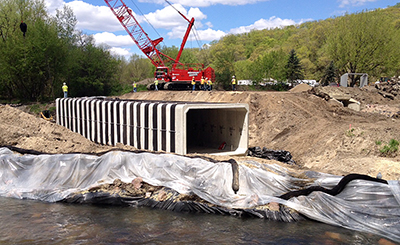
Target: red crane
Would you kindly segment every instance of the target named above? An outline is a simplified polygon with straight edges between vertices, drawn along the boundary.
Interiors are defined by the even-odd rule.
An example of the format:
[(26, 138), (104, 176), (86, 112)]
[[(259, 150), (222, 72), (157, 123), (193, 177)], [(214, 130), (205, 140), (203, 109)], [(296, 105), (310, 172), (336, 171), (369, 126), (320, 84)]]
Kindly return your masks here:
[[(204, 68), (204, 64), (184, 64), (179, 61), (184, 48), (195, 21), (194, 18), (188, 19), (182, 13), (178, 12), (189, 23), (181, 44), (177, 57), (175, 59), (163, 53), (156, 48), (158, 44), (163, 41), (162, 37), (154, 40), (150, 39), (139, 23), (133, 15), (133, 11), (121, 0), (104, 0), (111, 10), (142, 52), (147, 56), (156, 68), (155, 74), (155, 78), (161, 81), (158, 86), (159, 88), (172, 89), (189, 89), (191, 86), (191, 81), (194, 76), (196, 83), (199, 83), (202, 78), (207, 78), (214, 82), (215, 80), (215, 75), (214, 70), (210, 67)], [(154, 90), (154, 84), (149, 88)]]

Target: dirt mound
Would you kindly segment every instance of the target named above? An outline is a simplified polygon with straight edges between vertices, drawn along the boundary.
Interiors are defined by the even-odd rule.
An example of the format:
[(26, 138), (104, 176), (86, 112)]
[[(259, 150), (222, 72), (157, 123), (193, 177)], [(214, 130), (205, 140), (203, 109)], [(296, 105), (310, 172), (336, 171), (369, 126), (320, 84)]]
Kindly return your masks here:
[[(125, 99), (150, 100), (224, 102), (235, 103), (248, 103), (250, 108), (249, 121), (249, 142), (251, 147), (258, 146), (279, 150), (288, 150), (293, 156), (295, 161), (303, 166), (319, 171), (337, 174), (360, 173), (375, 176), (380, 172), (387, 178), (400, 178), (400, 158), (386, 158), (380, 156), (381, 145), (376, 145), (378, 141), (386, 144), (392, 139), (400, 140), (399, 121), (377, 113), (357, 112), (339, 105), (330, 103), (322, 98), (312, 93), (272, 92), (228, 92), (216, 91), (210, 92), (196, 91), (192, 93), (185, 91), (151, 91), (142, 93), (129, 93), (120, 98)], [(379, 95), (378, 91), (355, 88), (335, 88), (362, 102), (365, 106), (365, 101), (371, 104), (385, 104), (385, 102), (394, 103)]]
[(313, 88), (312, 87), (306, 84), (300, 84), (298, 85), (288, 91), (292, 92), (304, 92), (309, 90)]
[(77, 133), (72, 132), (66, 128), (49, 121), (47, 121), (36, 116), (26, 113), (19, 109), (9, 106), (0, 105), (0, 133), (0, 146), (10, 145), (25, 149), (29, 149), (49, 153), (58, 153), (81, 152), (94, 153), (101, 152), (111, 149), (107, 146), (102, 146), (94, 143)]
[[(397, 154), (391, 158), (381, 156), (380, 150), (392, 139), (400, 140), (400, 121), (394, 117), (390, 118), (373, 110), (356, 112), (337, 103), (331, 103), (309, 91), (296, 93), (288, 92), (249, 92), (233, 91), (229, 92), (219, 91), (196, 91), (192, 93), (188, 91), (151, 91), (147, 92), (130, 93), (120, 97), (120, 99), (174, 101), (191, 101), (212, 102), (249, 103), (249, 147), (259, 146), (277, 150), (285, 150), (291, 153), (296, 163), (307, 169), (341, 175), (352, 173), (367, 174), (375, 177), (380, 171), (385, 179), (395, 179), (400, 178), (400, 158)], [(97, 145), (78, 134), (72, 132), (65, 128), (8, 106), (0, 106), (0, 145), (12, 145), (23, 148), (52, 153), (83, 152), (101, 152), (114, 147)], [(391, 100), (380, 95), (376, 89), (342, 88), (327, 88), (344, 93), (361, 102), (361, 106), (367, 108), (368, 104), (396, 107), (400, 105)], [(132, 150), (132, 147), (119, 145), (116, 147)], [(251, 158), (247, 157), (236, 158), (239, 162)], [(227, 157), (212, 157), (219, 160), (226, 160)], [(266, 160), (256, 159), (262, 162), (272, 162)]]
[(400, 98), (393, 99), (393, 100), (383, 96), (379, 90), (372, 86), (367, 86), (362, 88), (354, 87), (333, 87), (327, 86), (325, 87), (316, 87), (311, 90), (311, 94), (312, 93), (322, 98), (328, 99), (334, 97), (351, 98), (360, 102), (362, 108), (369, 104), (378, 104), (393, 105), (400, 104)]

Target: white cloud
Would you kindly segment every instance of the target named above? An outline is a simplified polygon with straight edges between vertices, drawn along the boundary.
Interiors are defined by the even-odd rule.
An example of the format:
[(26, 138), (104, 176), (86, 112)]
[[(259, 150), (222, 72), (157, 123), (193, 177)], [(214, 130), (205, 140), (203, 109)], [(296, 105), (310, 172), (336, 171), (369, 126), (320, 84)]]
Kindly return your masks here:
[[(205, 7), (218, 4), (223, 5), (229, 5), (233, 6), (240, 5), (251, 4), (259, 2), (265, 2), (270, 0), (195, 0), (197, 1), (191, 0), (169, 0), (170, 4), (178, 3), (184, 6), (197, 7)], [(165, 4), (165, 0), (139, 0), (139, 2), (145, 2), (161, 4)]]
[[(202, 28), (204, 23), (200, 22), (208, 17), (205, 14), (201, 12), (199, 8), (191, 8), (187, 10), (180, 4), (175, 4), (172, 6), (166, 6), (165, 8), (161, 9), (149, 14), (145, 15), (145, 19), (152, 24), (155, 29), (164, 29), (171, 31), (167, 34), (170, 39), (182, 39), (188, 27), (189, 22), (182, 17), (176, 10), (177, 10), (189, 19), (189, 20), (193, 17), (195, 20), (195, 26), (192, 30), (189, 39), (195, 40), (193, 33), (196, 28)], [(218, 39), (225, 34), (225, 32), (208, 29), (199, 31), (198, 38), (201, 40), (208, 41)], [(206, 24), (211, 26), (211, 23)]]
[(354, 6), (360, 6), (365, 4), (369, 2), (374, 2), (378, 0), (338, 0), (340, 3), (339, 7), (341, 7), (341, 8), (349, 5)]
[[(188, 23), (176, 10), (180, 12), (189, 19), (193, 17), (200, 26), (200, 21), (207, 18), (207, 16), (201, 12), (199, 8), (190, 8), (188, 12), (183, 6), (179, 4), (175, 4), (173, 9), (172, 5), (148, 14), (144, 16), (148, 22), (152, 24), (156, 29), (158, 28), (171, 29), (184, 26), (187, 27)], [(141, 18), (142, 21), (145, 18)]]
[(104, 31), (119, 31), (124, 29), (107, 6), (96, 6), (87, 3), (80, 0), (75, 0), (67, 3), (62, 0), (44, 0), (45, 4), (48, 10), (51, 15), (55, 15), (57, 9), (62, 10), (64, 5), (69, 6), (72, 10), (78, 21), (77, 28), (81, 30)]
[(95, 31), (116, 31), (123, 30), (121, 25), (113, 14), (107, 6), (96, 6), (78, 0), (67, 3), (68, 6), (71, 7), (78, 21), (77, 26), (78, 29), (83, 29)]
[(48, 11), (51, 15), (55, 15), (56, 11), (56, 9), (62, 9), (65, 2), (62, 0), (45, 0), (45, 4)]
[(271, 16), (268, 20), (264, 19), (261, 19), (248, 26), (243, 26), (236, 28), (230, 30), (230, 33), (234, 34), (238, 34), (242, 33), (249, 32), (252, 30), (256, 30), (269, 29), (278, 28), (286, 26), (294, 25), (303, 23), (305, 21), (301, 21), (297, 23), (293, 20), (289, 19), (282, 19), (275, 16)]
[(205, 30), (202, 30), (198, 31), (199, 37), (200, 35), (201, 40), (205, 41), (209, 41), (218, 40), (227, 34), (227, 33), (224, 32), (219, 30), (214, 30), (209, 28)]
[[(194, 28), (189, 36), (188, 41), (197, 41), (195, 40), (202, 41), (210, 41), (217, 40), (226, 35), (227, 33), (224, 32), (220, 30), (214, 30), (210, 28), (209, 28), (205, 30), (194, 30)], [(185, 30), (186, 32), (186, 27), (178, 28), (179, 27), (172, 29), (172, 31), (168, 33), (168, 36), (172, 39), (183, 39), (184, 35)]]
[(135, 45), (134, 41), (132, 39), (129, 35), (115, 35), (114, 33), (104, 32), (100, 32), (102, 33), (97, 33), (93, 35), (94, 40), (97, 45), (104, 44), (106, 44), (110, 46), (122, 47), (126, 46), (130, 46)]
[(129, 35), (116, 35), (112, 33), (106, 32), (101, 32), (103, 33), (98, 33), (93, 35), (93, 37), (97, 46), (106, 45), (109, 47), (108, 49), (112, 55), (117, 56), (123, 56), (128, 59), (132, 54), (131, 48), (127, 48), (135, 45), (134, 41), (133, 41)]
[(110, 53), (115, 56), (123, 56), (127, 58), (128, 59), (132, 54), (129, 49), (114, 47), (113, 47), (109, 49)]

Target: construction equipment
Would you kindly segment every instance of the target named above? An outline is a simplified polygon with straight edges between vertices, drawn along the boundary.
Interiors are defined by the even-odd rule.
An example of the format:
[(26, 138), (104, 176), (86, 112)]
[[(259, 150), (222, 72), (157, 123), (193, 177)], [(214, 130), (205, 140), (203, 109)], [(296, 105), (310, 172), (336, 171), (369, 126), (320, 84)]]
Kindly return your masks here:
[[(215, 82), (215, 76), (214, 69), (210, 67), (204, 68), (204, 64), (184, 64), (179, 61), (183, 50), (191, 30), (194, 24), (194, 17), (190, 20), (185, 17), (182, 13), (178, 12), (189, 23), (183, 39), (177, 56), (175, 59), (161, 52), (157, 47), (158, 44), (163, 41), (162, 37), (152, 40), (147, 34), (133, 15), (133, 11), (121, 0), (104, 0), (111, 10), (142, 52), (147, 56), (156, 68), (154, 75), (155, 79), (159, 80), (158, 89), (181, 90), (191, 89), (191, 81), (193, 77), (198, 85), (203, 77)], [(156, 85), (151, 83), (148, 87), (149, 90), (154, 90)]]

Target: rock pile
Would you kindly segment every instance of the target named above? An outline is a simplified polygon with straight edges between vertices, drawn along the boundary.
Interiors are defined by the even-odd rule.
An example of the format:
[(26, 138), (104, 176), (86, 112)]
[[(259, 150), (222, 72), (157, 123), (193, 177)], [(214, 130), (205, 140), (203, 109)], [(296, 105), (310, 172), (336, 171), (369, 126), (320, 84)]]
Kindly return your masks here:
[(400, 118), (400, 108), (393, 106), (385, 105), (371, 104), (367, 104), (363, 110), (362, 110), (363, 112), (376, 113), (392, 118)]
[(386, 82), (379, 82), (375, 84), (375, 88), (379, 90), (378, 91), (383, 97), (388, 98), (394, 100), (395, 97), (399, 95), (400, 91), (400, 77), (392, 77), (391, 79)]

